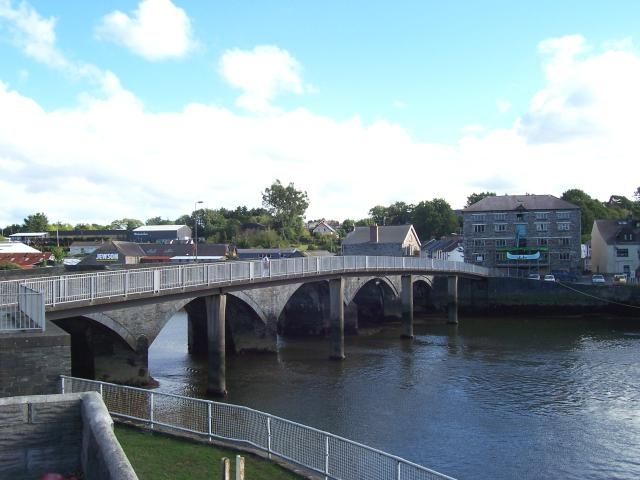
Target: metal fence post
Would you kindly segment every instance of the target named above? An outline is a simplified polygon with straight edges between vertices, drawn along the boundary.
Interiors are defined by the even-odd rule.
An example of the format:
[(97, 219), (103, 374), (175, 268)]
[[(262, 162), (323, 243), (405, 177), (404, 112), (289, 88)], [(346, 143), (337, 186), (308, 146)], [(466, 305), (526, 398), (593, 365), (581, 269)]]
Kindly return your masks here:
[(65, 394), (65, 380), (63, 376), (61, 376), (61, 394)]
[(154, 393), (150, 391), (150, 410), (149, 414), (150, 420), (150, 428), (154, 430)]
[(328, 480), (329, 470), (329, 437), (325, 435), (325, 480)]
[(208, 402), (208, 432), (209, 442), (213, 441), (212, 440), (212, 406), (211, 402)]
[(272, 450), (271, 445), (272, 440), (271, 431), (271, 418), (267, 416), (267, 423), (268, 443), (268, 458), (271, 459), (271, 454)]

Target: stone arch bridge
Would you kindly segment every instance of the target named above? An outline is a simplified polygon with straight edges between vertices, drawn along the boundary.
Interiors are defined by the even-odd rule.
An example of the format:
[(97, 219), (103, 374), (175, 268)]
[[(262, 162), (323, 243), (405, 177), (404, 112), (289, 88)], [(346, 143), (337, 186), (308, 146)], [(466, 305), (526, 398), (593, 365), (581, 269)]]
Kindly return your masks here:
[(5, 299), (19, 283), (44, 293), (47, 320), (54, 321), (72, 335), (72, 355), (77, 374), (117, 382), (142, 385), (151, 382), (148, 367), (148, 349), (170, 318), (184, 307), (189, 315), (189, 350), (207, 352), (209, 363), (209, 391), (214, 394), (225, 394), (225, 355), (229, 341), (235, 351), (250, 350), (276, 351), (277, 331), (285, 329), (300, 330), (300, 322), (290, 320), (289, 310), (297, 308), (310, 311), (316, 323), (303, 327), (330, 334), (330, 358), (344, 358), (344, 330), (358, 330), (358, 295), (368, 286), (375, 285), (381, 292), (383, 313), (401, 316), (404, 337), (413, 338), (413, 295), (415, 286), (431, 287), (435, 275), (447, 275), (449, 290), (449, 320), (457, 323), (457, 278), (462, 276), (478, 279), (488, 276), (486, 269), (459, 263), (407, 257), (329, 257), (277, 260), (264, 267), (260, 262), (228, 262), (221, 264), (199, 264), (105, 272), (0, 282), (0, 292)]

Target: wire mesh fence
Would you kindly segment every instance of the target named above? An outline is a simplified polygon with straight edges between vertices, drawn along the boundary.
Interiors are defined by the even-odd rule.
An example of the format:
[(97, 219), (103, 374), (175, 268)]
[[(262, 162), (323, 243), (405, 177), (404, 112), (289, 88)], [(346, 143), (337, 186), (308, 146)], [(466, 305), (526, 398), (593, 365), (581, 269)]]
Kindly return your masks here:
[(204, 400), (84, 379), (62, 376), (62, 393), (94, 391), (101, 393), (104, 402), (112, 416), (141, 422), (152, 428), (160, 426), (166, 429), (188, 432), (211, 440), (218, 439), (244, 444), (301, 466), (329, 479), (340, 480), (430, 480), (453, 479), (445, 475), (403, 459), (332, 434), (242, 406)]

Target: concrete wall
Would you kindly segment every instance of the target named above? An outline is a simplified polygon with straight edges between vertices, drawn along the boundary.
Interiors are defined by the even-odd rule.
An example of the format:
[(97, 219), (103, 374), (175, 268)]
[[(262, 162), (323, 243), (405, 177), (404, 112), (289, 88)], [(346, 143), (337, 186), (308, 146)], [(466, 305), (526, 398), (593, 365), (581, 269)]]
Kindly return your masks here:
[(71, 375), (71, 358), (70, 335), (48, 321), (46, 332), (20, 333), (0, 333), (0, 397), (19, 395), (46, 394), (59, 392), (60, 386), (59, 375)]
[[(459, 279), (459, 308), (461, 312), (471, 314), (507, 315), (522, 313), (533, 314), (599, 314), (603, 313), (627, 315), (637, 315), (638, 310), (620, 305), (616, 303), (640, 306), (640, 288), (633, 286), (595, 286), (588, 284), (569, 283), (564, 286), (558, 283), (514, 278), (491, 278), (487, 280), (479, 281), (467, 279)], [(446, 308), (446, 277), (436, 277), (432, 297), (437, 309)]]
[(14, 480), (29, 479), (39, 479), (44, 473), (55, 472), (67, 475), (80, 472), (86, 480), (132, 480), (137, 478), (113, 433), (113, 423), (99, 395), (94, 392), (79, 394), (12, 397), (0, 399), (0, 477)]

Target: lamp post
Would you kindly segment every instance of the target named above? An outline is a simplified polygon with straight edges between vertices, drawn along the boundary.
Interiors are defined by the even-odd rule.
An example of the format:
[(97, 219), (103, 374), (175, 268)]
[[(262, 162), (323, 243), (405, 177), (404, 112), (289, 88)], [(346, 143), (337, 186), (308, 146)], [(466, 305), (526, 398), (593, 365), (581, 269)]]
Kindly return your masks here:
[(194, 205), (194, 215), (195, 237), (194, 241), (195, 249), (195, 261), (197, 264), (198, 258), (198, 228), (197, 209), (197, 205), (203, 203), (203, 201), (199, 200), (201, 201), (196, 201)]

